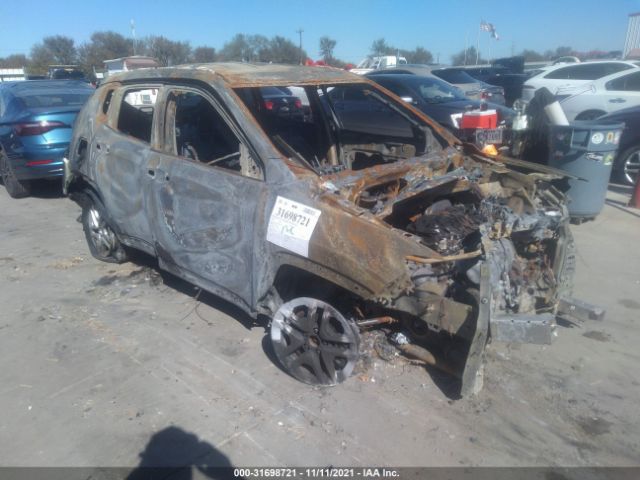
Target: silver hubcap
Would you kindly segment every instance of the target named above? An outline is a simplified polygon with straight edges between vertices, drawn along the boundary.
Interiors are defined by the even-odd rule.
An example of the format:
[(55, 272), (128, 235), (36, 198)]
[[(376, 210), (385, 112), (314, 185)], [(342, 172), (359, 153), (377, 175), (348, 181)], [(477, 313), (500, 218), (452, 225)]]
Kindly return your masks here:
[(623, 168), (625, 180), (629, 183), (634, 184), (636, 180), (637, 176), (640, 171), (640, 149), (636, 149), (629, 154), (624, 161)]
[(89, 233), (93, 243), (99, 255), (106, 257), (115, 249), (116, 243), (116, 238), (114, 233), (103, 220), (98, 210), (93, 207), (89, 211), (88, 221), (89, 225)]
[(308, 384), (331, 385), (345, 381), (350, 375), (358, 359), (359, 334), (357, 328), (349, 322), (331, 305), (316, 299), (305, 297), (300, 297), (282, 305), (275, 314), (271, 326), (271, 339), (277, 358), (286, 370), (297, 379)]

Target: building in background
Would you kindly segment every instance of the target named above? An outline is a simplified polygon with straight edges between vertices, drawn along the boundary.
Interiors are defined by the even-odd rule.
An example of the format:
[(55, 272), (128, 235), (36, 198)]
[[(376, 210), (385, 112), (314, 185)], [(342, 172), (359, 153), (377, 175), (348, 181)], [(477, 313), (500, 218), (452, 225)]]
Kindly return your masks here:
[(640, 49), (640, 12), (629, 14), (628, 28), (623, 52), (623, 58), (627, 58), (627, 57), (632, 50)]
[(116, 73), (142, 68), (151, 68), (158, 67), (159, 65), (158, 61), (152, 57), (138, 56), (130, 56), (121, 58), (106, 60), (104, 62), (106, 69), (106, 76)]
[(21, 81), (25, 80), (25, 73), (24, 68), (0, 68), (0, 82), (9, 81)]

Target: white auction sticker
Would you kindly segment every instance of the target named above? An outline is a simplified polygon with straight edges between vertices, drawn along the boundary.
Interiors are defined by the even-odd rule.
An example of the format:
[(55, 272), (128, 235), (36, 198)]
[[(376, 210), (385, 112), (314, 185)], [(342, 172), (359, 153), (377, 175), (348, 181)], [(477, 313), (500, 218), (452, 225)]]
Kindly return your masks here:
[(319, 218), (321, 214), (320, 210), (305, 205), (283, 197), (278, 196), (270, 216), (266, 238), (269, 242), (299, 254), (308, 258), (308, 248), (309, 242)]

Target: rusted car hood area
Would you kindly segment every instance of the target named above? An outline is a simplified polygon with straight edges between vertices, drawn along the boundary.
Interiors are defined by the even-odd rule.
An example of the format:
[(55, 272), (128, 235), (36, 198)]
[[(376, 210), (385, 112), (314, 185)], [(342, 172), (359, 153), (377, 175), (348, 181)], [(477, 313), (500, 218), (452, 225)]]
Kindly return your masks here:
[(417, 255), (405, 255), (406, 270), (415, 288), (426, 290), (436, 295), (454, 297), (457, 291), (479, 286), (479, 264), (488, 263), (494, 296), (494, 313), (535, 313), (554, 310), (562, 267), (559, 259), (564, 256), (558, 247), (558, 241), (566, 236), (565, 227), (568, 220), (563, 193), (552, 184), (558, 175), (543, 173), (520, 173), (491, 160), (474, 159), (452, 150), (423, 158), (416, 158), (356, 171), (345, 171), (323, 177), (324, 199), (328, 197), (356, 215), (387, 225), (389, 236), (399, 243), (413, 239)]
[[(562, 207), (567, 198), (551, 183), (562, 178), (562, 172), (540, 173), (520, 173), (496, 161), (465, 156), (453, 150), (435, 154), (425, 157), (418, 157), (356, 171), (347, 170), (322, 177), (321, 185), (330, 194), (338, 194), (340, 203), (352, 213), (355, 206), (359, 214), (368, 213), (395, 226), (394, 216), (404, 208), (416, 208), (410, 204), (417, 201), (424, 207), (442, 197), (470, 192), (477, 199), (496, 200), (505, 198), (511, 209), (529, 215), (535, 212), (545, 215), (554, 212), (550, 216), (564, 218)], [(514, 195), (521, 200), (508, 200)]]
[[(561, 298), (570, 294), (575, 260), (561, 180), (563, 175), (551, 171), (539, 172), (536, 166), (520, 165), (520, 172), (492, 159), (464, 154), (453, 147), (436, 153), (354, 171), (346, 170), (321, 177), (320, 202), (341, 207), (352, 221), (332, 219), (333, 231), (344, 231), (360, 250), (349, 249), (348, 256), (356, 259), (351, 263), (332, 260), (341, 247), (326, 231), (319, 236), (324, 256), (317, 258), (350, 275), (353, 269), (362, 280), (386, 281), (385, 287), (368, 298), (384, 305), (391, 316), (401, 321), (410, 341), (402, 348), (415, 349), (411, 343), (432, 341), (434, 335), (465, 342), (461, 361), (441, 351), (440, 356), (463, 381), (463, 390), (477, 386), (475, 375), (480, 367), (481, 344), (489, 337), (504, 341), (550, 343), (555, 333), (555, 318)], [(432, 352), (440, 349), (442, 342), (429, 347)]]

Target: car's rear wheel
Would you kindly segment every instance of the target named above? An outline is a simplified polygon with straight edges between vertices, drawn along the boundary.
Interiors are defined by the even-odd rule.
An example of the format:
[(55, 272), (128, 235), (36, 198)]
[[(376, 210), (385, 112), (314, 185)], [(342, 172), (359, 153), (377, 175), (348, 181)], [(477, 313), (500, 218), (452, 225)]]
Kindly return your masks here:
[(317, 385), (334, 385), (348, 379), (359, 357), (359, 331), (355, 323), (344, 318), (337, 309), (327, 303), (317, 299), (306, 297), (300, 297), (289, 301), (280, 306), (272, 320), (271, 329), (271, 340), (276, 356), (285, 370), (295, 378), (305, 383)]
[(614, 173), (615, 179), (625, 184), (634, 185), (637, 178), (640, 172), (640, 144), (627, 149), (618, 155), (614, 168)]
[(127, 254), (123, 247), (120, 243), (115, 232), (107, 222), (103, 212), (102, 206), (95, 202), (90, 201), (83, 207), (82, 216), (82, 222), (85, 235), (91, 254), (97, 259), (105, 262), (114, 263), (124, 263), (127, 259)]
[(29, 181), (17, 179), (9, 161), (4, 152), (0, 152), (0, 176), (5, 187), (9, 195), (13, 198), (21, 198), (28, 197), (31, 193), (31, 182)]

